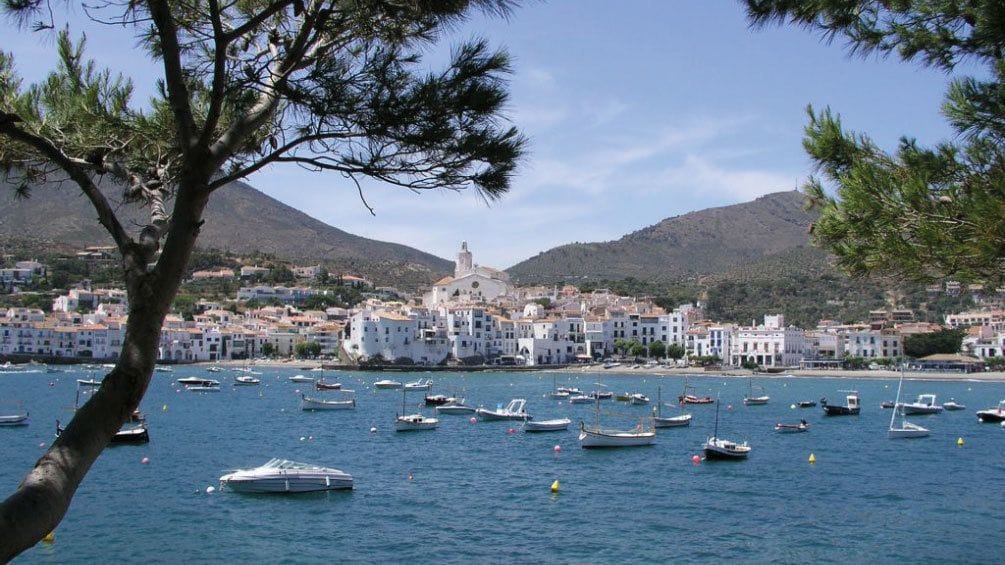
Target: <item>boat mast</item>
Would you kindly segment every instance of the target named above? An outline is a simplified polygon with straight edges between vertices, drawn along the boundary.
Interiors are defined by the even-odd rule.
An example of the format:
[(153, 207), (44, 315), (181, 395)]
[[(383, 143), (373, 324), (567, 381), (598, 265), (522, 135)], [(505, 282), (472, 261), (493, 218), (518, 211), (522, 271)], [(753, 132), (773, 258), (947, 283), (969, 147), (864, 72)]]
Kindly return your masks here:
[(900, 378), (899, 380), (897, 394), (894, 406), (893, 412), (891, 416), (890, 429), (893, 430), (895, 421), (898, 411), (903, 411), (903, 408), (900, 402), (900, 398), (902, 386), (904, 371), (904, 366), (902, 363), (900, 366)]
[(717, 429), (718, 429), (719, 410), (720, 398), (721, 394), (717, 394), (716, 405), (716, 413), (714, 430), (713, 437), (717, 439), (718, 437)]

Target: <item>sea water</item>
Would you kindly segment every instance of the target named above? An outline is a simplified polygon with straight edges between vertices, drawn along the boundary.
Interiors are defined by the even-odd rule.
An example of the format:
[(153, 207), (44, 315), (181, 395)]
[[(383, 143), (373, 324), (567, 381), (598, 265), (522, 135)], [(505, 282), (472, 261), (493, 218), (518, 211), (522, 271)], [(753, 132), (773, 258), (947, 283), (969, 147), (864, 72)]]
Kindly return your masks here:
[[(262, 368), (261, 386), (232, 387), (234, 372), (208, 373), (201, 367), (177, 367), (173, 373), (155, 373), (141, 408), (149, 420), (150, 444), (107, 448), (87, 474), (51, 544), (41, 543), (18, 558), (19, 563), (187, 562), (552, 563), (702, 562), (977, 562), (1005, 555), (1001, 519), (1005, 503), (1005, 428), (977, 422), (974, 412), (1005, 399), (1005, 383), (958, 380), (943, 382), (904, 380), (904, 399), (928, 392), (966, 404), (967, 410), (911, 419), (931, 429), (929, 438), (890, 441), (886, 433), (890, 415), (879, 402), (895, 398), (897, 381), (852, 379), (755, 378), (771, 398), (769, 405), (745, 407), (741, 402), (749, 387), (747, 378), (700, 375), (689, 378), (696, 394), (719, 396), (719, 436), (753, 446), (748, 461), (732, 462), (691, 461), (715, 426), (716, 405), (686, 406), (693, 418), (691, 427), (659, 430), (654, 446), (583, 451), (577, 443), (578, 422), (596, 419), (595, 407), (547, 398), (556, 383), (594, 391), (600, 382), (615, 393), (638, 391), (672, 405), (683, 388), (682, 376), (596, 373), (324, 373), (357, 393), (357, 410), (304, 412), (299, 409), (300, 391), (313, 395), (311, 384), (288, 381), (295, 372), (317, 377), (319, 372)], [(60, 373), (24, 372), (0, 374), (0, 407), (21, 400), (32, 415), (28, 427), (0, 428), (0, 489), (9, 494), (52, 440), (56, 420), (70, 420), (79, 378), (89, 377), (81, 368)], [(441, 415), (437, 430), (394, 433), (393, 422), (404, 400), (401, 390), (374, 390), (372, 382), (389, 376), (399, 381), (433, 378), (433, 394), (463, 395), (469, 404), (493, 408), (514, 398), (527, 398), (527, 409), (536, 419), (571, 418), (574, 423), (567, 432), (526, 434), (516, 421), (470, 423), (469, 416)], [(256, 467), (274, 456), (337, 468), (354, 475), (355, 490), (301, 495), (242, 495), (220, 487), (217, 479), (231, 469)], [(654, 407), (602, 401), (600, 418), (604, 427), (631, 428)], [(825, 398), (843, 405), (846, 388), (860, 391), (861, 416), (823, 417), (821, 408), (792, 408), (797, 401)], [(175, 379), (190, 375), (220, 379), (220, 393), (192, 393), (178, 386)], [(775, 422), (796, 423), (803, 418), (811, 424), (809, 433), (776, 434)], [(406, 393), (407, 412), (413, 413), (424, 392)], [(663, 416), (682, 413), (679, 407), (663, 406)]]

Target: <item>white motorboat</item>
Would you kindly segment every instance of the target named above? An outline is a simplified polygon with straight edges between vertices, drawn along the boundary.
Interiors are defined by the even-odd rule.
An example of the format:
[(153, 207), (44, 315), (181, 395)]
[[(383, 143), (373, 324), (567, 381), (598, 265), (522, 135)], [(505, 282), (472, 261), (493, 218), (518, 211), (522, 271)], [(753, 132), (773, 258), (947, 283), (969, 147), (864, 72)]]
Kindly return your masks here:
[(188, 377), (177, 379), (176, 382), (186, 386), (219, 386), (220, 382), (217, 380), (198, 377)]
[(741, 444), (736, 442), (718, 437), (719, 402), (717, 397), (716, 406), (716, 415), (714, 431), (712, 436), (710, 436), (703, 446), (703, 451), (705, 459), (716, 460), (735, 460), (746, 459), (750, 452), (751, 448), (746, 441)]
[(305, 382), (314, 382), (314, 378), (306, 376), (301, 374), (299, 374), (288, 377), (289, 382), (298, 382), (296, 383)]
[(423, 390), (427, 391), (431, 390), (432, 384), (431, 379), (422, 379), (412, 382), (406, 383), (402, 386), (407, 390)]
[(0, 414), (0, 426), (7, 426), (11, 427), (16, 426), (23, 426), (28, 424), (29, 412), (26, 411), (22, 413), (4, 414)]
[(464, 398), (454, 398), (446, 403), (435, 407), (437, 414), (458, 415), (470, 414), (475, 412), (477, 408), (464, 404)]
[(527, 420), (523, 427), (525, 432), (534, 432), (561, 431), (566, 430), (571, 423), (571, 420), (567, 418), (563, 418), (557, 419), (535, 421)]
[(997, 408), (991, 408), (980, 410), (976, 412), (979, 421), (983, 423), (993, 423), (1005, 421), (1005, 400), (1001, 400)]
[(395, 389), (402, 388), (402, 383), (387, 379), (375, 381), (374, 386), (377, 389)]
[(357, 408), (353, 390), (339, 390), (340, 397), (331, 399), (316, 397), (308, 397), (301, 392), (301, 410), (306, 411), (331, 410), (344, 410)]
[(166, 366), (160, 365), (156, 365), (154, 369), (155, 372), (173, 372), (173, 368)]
[(476, 413), (479, 418), (486, 421), (497, 420), (529, 420), (533, 418), (525, 411), (526, 399), (512, 399), (506, 407), (498, 406), (496, 410), (491, 410), (481, 407), (476, 410)]
[[(150, 441), (147, 427), (145, 421), (142, 421), (137, 425), (130, 427), (124, 427), (114, 434), (110, 440), (110, 444), (134, 444), (147, 443)], [(56, 426), (56, 437), (60, 436), (64, 430), (57, 419)]]
[[(913, 438), (927, 437), (929, 434), (929, 430), (919, 425), (910, 422), (906, 420), (907, 410), (907, 405), (900, 402), (900, 398), (903, 380), (903, 368), (902, 366), (895, 404), (888, 429), (888, 438), (892, 439)], [(934, 404), (935, 395), (920, 395), (919, 400), (920, 403), (922, 397), (930, 397), (931, 403)], [(941, 413), (941, 406), (939, 410)]]
[(629, 396), (629, 403), (635, 405), (646, 405), (650, 403), (650, 398), (644, 394), (638, 393), (634, 393)]
[(593, 397), (586, 395), (580, 394), (567, 397), (570, 404), (586, 404), (593, 403), (595, 399)]
[(193, 392), (220, 392), (221, 390), (220, 384), (217, 381), (215, 384), (211, 383), (207, 383), (194, 385), (188, 385), (184, 388), (188, 391)]
[(274, 458), (258, 468), (235, 471), (220, 477), (221, 484), (236, 492), (249, 493), (293, 493), (345, 489), (353, 489), (353, 480), (352, 476), (338, 469)]
[(936, 404), (936, 394), (921, 394), (914, 403), (906, 403), (902, 405), (905, 415), (928, 414), (940, 414), (943, 410), (943, 406)]
[(234, 386), (251, 386), (260, 384), (260, 379), (249, 375), (241, 375), (234, 378)]
[(946, 402), (942, 405), (945, 410), (949, 411), (953, 411), (964, 410), (966, 406), (957, 402), (952, 398)]
[(216, 373), (217, 372), (221, 372), (225, 369), (219, 366), (211, 366), (206, 369), (208, 372), (212, 372)]
[(87, 387), (101, 387), (101, 381), (93, 379), (77, 379), (78, 387), (82, 386)]
[(641, 425), (632, 430), (622, 430), (604, 429), (597, 426), (588, 427), (585, 423), (581, 423), (580, 433), (578, 439), (582, 448), (621, 447), (646, 446), (654, 444), (656, 433), (654, 429), (645, 429)]

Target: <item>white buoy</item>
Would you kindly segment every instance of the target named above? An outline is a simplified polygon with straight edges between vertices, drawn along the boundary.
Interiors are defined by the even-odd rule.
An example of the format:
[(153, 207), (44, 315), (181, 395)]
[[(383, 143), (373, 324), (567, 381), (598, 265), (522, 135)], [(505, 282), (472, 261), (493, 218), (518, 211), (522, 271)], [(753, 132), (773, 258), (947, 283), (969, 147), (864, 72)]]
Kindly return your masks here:
[(303, 436), (301, 436), (300, 438), (300, 442), (301, 440), (302, 442), (306, 440), (307, 439)]
[(790, 409), (795, 409), (797, 408), (796, 404), (791, 404), (790, 407)]
[(215, 492), (216, 488), (212, 486), (208, 486), (205, 491), (207, 494), (211, 494)]
[(376, 433), (378, 430), (376, 426), (370, 428), (370, 433)]

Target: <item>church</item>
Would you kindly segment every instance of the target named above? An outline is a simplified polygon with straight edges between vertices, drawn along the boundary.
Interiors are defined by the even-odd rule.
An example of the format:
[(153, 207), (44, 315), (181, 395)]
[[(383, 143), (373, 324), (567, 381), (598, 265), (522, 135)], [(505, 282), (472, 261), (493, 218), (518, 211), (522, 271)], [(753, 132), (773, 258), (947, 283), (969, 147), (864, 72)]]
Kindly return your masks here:
[(474, 264), (472, 255), (465, 240), (462, 245), (455, 264), (454, 276), (447, 276), (434, 283), (432, 290), (423, 296), (423, 305), (428, 307), (453, 303), (465, 304), (487, 303), (511, 291), (508, 274), (502, 271)]

